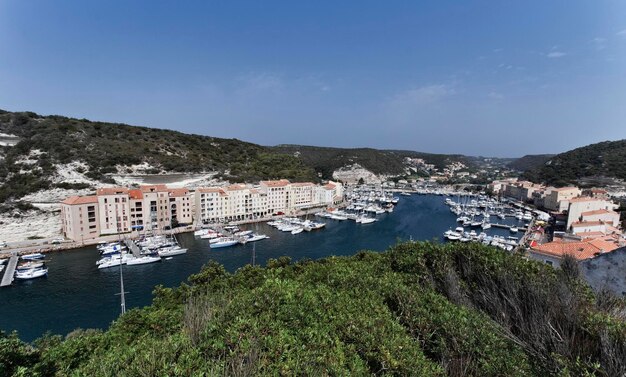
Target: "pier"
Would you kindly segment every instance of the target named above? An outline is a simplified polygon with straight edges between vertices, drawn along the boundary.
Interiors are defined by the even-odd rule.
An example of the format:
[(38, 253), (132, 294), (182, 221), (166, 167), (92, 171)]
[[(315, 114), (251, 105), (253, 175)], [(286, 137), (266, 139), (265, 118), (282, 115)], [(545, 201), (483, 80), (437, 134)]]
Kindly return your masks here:
[(2, 280), (0, 283), (0, 287), (3, 287), (11, 285), (13, 281), (15, 271), (19, 257), (15, 254), (10, 257), (10, 258), (5, 270)]
[[(491, 223), (491, 226), (494, 227), (506, 229), (509, 229), (513, 226), (503, 224), (495, 223)], [(527, 230), (527, 228), (523, 227), (518, 227), (517, 226), (518, 230), (526, 232)]]
[(133, 256), (137, 257), (137, 258), (141, 256), (141, 252), (139, 248), (132, 239), (125, 239), (124, 241), (129, 250), (132, 252)]

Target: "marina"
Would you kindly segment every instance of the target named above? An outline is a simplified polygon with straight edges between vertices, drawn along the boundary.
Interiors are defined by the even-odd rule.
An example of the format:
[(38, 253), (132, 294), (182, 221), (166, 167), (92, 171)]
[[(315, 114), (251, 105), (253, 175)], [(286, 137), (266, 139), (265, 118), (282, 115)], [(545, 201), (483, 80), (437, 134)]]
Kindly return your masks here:
[[(222, 248), (210, 248), (210, 240), (199, 235), (207, 230), (176, 235), (179, 244), (186, 252), (168, 259), (163, 258), (157, 263), (123, 266), (125, 289), (130, 292), (125, 299), (128, 308), (150, 305), (154, 288), (158, 285), (169, 287), (177, 286), (211, 260), (221, 263), (230, 272), (252, 262), (254, 249), (256, 264), (263, 265), (270, 259), (286, 255), (296, 261), (304, 258), (317, 259), (335, 255), (351, 255), (361, 250), (383, 251), (400, 240), (443, 240), (443, 232), (457, 226), (457, 217), (444, 202), (444, 197), (437, 195), (402, 196), (392, 212), (378, 214), (374, 223), (364, 225), (352, 220), (338, 220), (309, 216), (308, 220), (326, 224), (321, 230), (305, 231), (295, 235), (263, 223), (240, 225), (240, 231), (248, 231), (268, 237), (256, 242), (248, 242)], [(45, 277), (23, 281), (14, 281), (12, 286), (0, 290), (0, 299), (3, 303), (3, 314), (0, 318), (0, 329), (7, 331), (17, 330), (24, 340), (33, 340), (48, 330), (64, 335), (77, 328), (106, 328), (119, 314), (120, 267), (99, 269), (95, 262), (102, 258), (95, 245), (85, 248), (45, 255), (49, 274)], [(493, 236), (510, 237), (509, 229), (494, 227), (486, 231)], [(516, 218), (508, 217), (497, 222), (510, 226), (520, 224)], [(308, 221), (301, 217), (298, 221)]]

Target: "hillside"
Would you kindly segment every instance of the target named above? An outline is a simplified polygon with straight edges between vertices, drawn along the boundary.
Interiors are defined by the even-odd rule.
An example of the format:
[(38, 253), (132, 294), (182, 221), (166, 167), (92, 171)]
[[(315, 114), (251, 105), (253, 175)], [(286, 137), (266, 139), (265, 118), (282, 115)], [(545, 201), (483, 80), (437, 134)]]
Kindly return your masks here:
[(287, 257), (269, 261), (267, 268), (246, 266), (231, 275), (213, 261), (175, 290), (157, 286), (152, 306), (131, 310), (114, 322), (109, 330), (77, 330), (66, 337), (46, 336), (29, 346), (21, 342), (16, 334), (0, 334), (0, 375), (59, 376), (172, 376), (211, 375), (245, 376), (332, 375), (465, 376), (621, 376), (626, 372), (626, 341), (625, 302), (608, 296), (596, 297), (580, 279), (575, 262), (568, 260), (560, 270), (477, 244), (438, 244), (410, 242), (394, 246), (386, 253), (362, 252), (352, 257), (334, 257), (291, 264)]
[(514, 160), (507, 164), (508, 167), (515, 170), (523, 172), (534, 169), (539, 168), (556, 155), (553, 154), (543, 154), (539, 155), (526, 155), (520, 158)]
[(464, 156), (456, 155), (435, 154), (400, 150), (381, 150), (369, 148), (339, 148), (293, 145), (280, 145), (272, 148), (272, 149), (280, 153), (290, 154), (299, 158), (306, 165), (311, 167), (325, 179), (331, 179), (334, 171), (345, 166), (357, 164), (377, 175), (398, 176), (407, 175), (407, 166), (404, 162), (405, 157), (424, 159), (426, 163), (433, 164), (438, 169), (442, 170), (449, 164), (457, 161), (466, 162), (470, 160)]
[(331, 179), (335, 170), (357, 164), (377, 175), (407, 175), (404, 157), (422, 158), (441, 169), (451, 162), (462, 160), (462, 156), (428, 154), (409, 151), (386, 151), (367, 148), (349, 149), (286, 145), (268, 147), (233, 139), (222, 139), (167, 130), (69, 118), (61, 116), (43, 116), (30, 112), (9, 112), (0, 110), (0, 202), (18, 200), (26, 195), (55, 188), (70, 190), (91, 188), (102, 183), (116, 183), (111, 176), (130, 174), (210, 173), (216, 178), (233, 182), (251, 182), (263, 179), (285, 178), (296, 181)]
[(13, 136), (14, 143), (4, 143), (0, 148), (0, 201), (19, 198), (29, 193), (59, 185), (70, 188), (58, 174), (69, 167), (84, 181), (111, 182), (110, 173), (121, 174), (133, 172), (149, 173), (174, 172), (216, 172), (231, 181), (252, 181), (261, 179), (286, 178), (297, 181), (317, 179), (315, 173), (295, 157), (280, 154), (266, 147), (233, 139), (222, 139), (197, 135), (190, 135), (174, 131), (99, 122), (55, 116), (42, 116), (32, 113), (13, 113), (1, 111), (0, 116), (0, 133)]
[(626, 139), (617, 141), (607, 141), (586, 146), (553, 156), (547, 162), (540, 166), (523, 173), (525, 178), (537, 182), (545, 182), (556, 186), (560, 186), (577, 183), (579, 180), (590, 177), (605, 177), (621, 179), (626, 179)]

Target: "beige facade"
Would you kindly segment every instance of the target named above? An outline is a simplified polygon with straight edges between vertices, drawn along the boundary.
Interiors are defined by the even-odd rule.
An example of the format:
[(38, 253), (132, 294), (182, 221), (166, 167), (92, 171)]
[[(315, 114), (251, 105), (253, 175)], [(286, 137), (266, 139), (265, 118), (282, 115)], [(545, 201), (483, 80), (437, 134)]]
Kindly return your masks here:
[(97, 238), (100, 234), (100, 230), (98, 218), (98, 200), (96, 196), (86, 196), (82, 197), (74, 196), (64, 200), (61, 204), (61, 211), (62, 233), (65, 238), (80, 241)]
[(618, 205), (606, 200), (601, 199), (597, 199), (589, 197), (577, 197), (569, 200), (568, 217), (566, 226), (568, 230), (573, 223), (580, 220), (584, 212), (588, 212), (602, 210), (612, 211), (617, 209)]
[(560, 213), (568, 209), (569, 200), (579, 196), (581, 194), (581, 190), (576, 187), (563, 187), (561, 188), (550, 188), (545, 197), (544, 202), (544, 207), (548, 210)]
[[(185, 188), (171, 189), (164, 185), (154, 185), (142, 186), (137, 189), (117, 188), (101, 188), (94, 197), (71, 197), (62, 203), (62, 213), (63, 231), (69, 239), (79, 240), (80, 236), (94, 238), (100, 236), (134, 231), (167, 229), (173, 226), (200, 223), (223, 222), (261, 218), (282, 212), (292, 214), (302, 209), (336, 204), (343, 200), (343, 187), (340, 183), (332, 182), (322, 186), (311, 183), (290, 183), (288, 180), (262, 181), (258, 187), (247, 185), (233, 185), (222, 187), (199, 188), (194, 193)], [(87, 211), (82, 204), (89, 205), (90, 227), (85, 228), (83, 217)]]

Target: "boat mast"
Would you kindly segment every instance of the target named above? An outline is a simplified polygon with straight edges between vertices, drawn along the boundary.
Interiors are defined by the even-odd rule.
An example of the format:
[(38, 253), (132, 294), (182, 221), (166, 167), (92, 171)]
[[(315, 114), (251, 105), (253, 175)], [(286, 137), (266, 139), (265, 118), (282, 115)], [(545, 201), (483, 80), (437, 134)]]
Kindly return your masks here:
[(125, 299), (124, 285), (123, 274), (123, 262), (122, 264), (120, 260), (120, 285), (121, 289), (120, 293), (121, 297), (121, 313), (125, 315), (126, 310)]
[(256, 256), (255, 247), (256, 243), (253, 242), (252, 259), (252, 264), (253, 268), (255, 266), (255, 262)]

